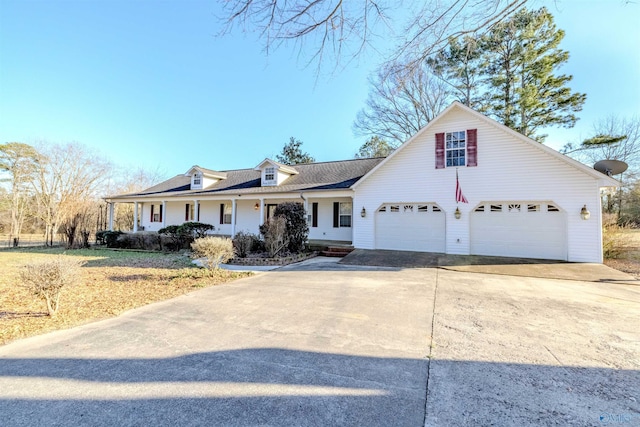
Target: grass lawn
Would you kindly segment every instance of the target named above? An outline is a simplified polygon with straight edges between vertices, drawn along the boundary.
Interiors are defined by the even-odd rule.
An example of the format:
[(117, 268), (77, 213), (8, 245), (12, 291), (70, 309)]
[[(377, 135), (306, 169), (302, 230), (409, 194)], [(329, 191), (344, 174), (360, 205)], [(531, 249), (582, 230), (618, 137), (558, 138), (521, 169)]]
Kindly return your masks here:
[[(94, 249), (65, 251), (61, 249), (13, 249), (0, 251), (0, 345), (16, 339), (74, 326), (118, 315), (127, 310), (154, 302), (171, 298), (201, 288), (231, 281), (250, 274), (221, 270), (213, 273), (193, 266), (187, 256), (179, 254), (129, 252)], [(30, 290), (22, 286), (19, 275), (21, 267), (32, 261), (57, 256), (61, 254), (85, 261), (78, 284), (63, 289), (58, 314), (52, 318), (47, 315), (46, 304), (43, 300), (37, 299)]]

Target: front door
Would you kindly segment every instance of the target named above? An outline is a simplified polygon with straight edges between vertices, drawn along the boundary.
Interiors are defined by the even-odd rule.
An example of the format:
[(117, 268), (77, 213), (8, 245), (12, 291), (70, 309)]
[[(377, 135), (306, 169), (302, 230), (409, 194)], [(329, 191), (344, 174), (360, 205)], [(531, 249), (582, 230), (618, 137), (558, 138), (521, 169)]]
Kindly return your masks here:
[(266, 215), (265, 221), (266, 220), (268, 220), (274, 216), (274, 213), (277, 206), (277, 204), (267, 204)]

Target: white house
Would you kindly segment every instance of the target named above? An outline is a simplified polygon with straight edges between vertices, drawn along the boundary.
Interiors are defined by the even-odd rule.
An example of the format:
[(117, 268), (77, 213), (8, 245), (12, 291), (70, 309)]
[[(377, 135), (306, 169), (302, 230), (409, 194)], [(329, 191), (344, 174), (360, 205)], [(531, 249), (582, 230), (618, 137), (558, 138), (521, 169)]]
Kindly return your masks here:
[(512, 130), (461, 104), (457, 101), (386, 158), (362, 159), (288, 166), (266, 159), (253, 169), (215, 171), (195, 166), (186, 172), (139, 193), (107, 197), (113, 218), (113, 203), (135, 203), (135, 232), (140, 228), (155, 231), (167, 225), (197, 220), (216, 226), (215, 233), (232, 236), (243, 229), (257, 234), (260, 225), (271, 216), (278, 203), (291, 200), (304, 203), (309, 219), (309, 239), (350, 242), (357, 248), (401, 250), (553, 259), (581, 262), (602, 262), (600, 188), (618, 186), (617, 181)]

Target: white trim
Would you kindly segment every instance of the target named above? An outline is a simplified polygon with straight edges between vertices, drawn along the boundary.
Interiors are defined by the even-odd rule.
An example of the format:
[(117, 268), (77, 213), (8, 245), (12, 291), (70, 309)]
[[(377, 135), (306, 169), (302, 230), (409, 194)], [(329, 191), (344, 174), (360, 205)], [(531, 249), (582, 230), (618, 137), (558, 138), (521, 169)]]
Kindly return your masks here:
[(115, 203), (113, 202), (109, 202), (109, 231), (113, 231), (114, 213), (114, 209)]
[(133, 231), (134, 233), (138, 231), (138, 210), (139, 202), (137, 201), (135, 202), (134, 203), (134, 218)]

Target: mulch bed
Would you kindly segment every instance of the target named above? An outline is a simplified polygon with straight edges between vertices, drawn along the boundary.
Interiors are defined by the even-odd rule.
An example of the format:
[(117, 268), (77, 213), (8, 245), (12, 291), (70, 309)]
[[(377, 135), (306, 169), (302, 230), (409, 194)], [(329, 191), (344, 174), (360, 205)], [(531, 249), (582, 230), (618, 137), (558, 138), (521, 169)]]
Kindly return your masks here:
[(240, 258), (236, 257), (226, 263), (232, 265), (255, 266), (282, 266), (306, 260), (317, 256), (317, 253), (313, 252), (314, 253), (308, 253), (298, 254), (282, 257), (268, 258), (270, 257), (264, 257), (260, 255), (249, 255), (244, 258)]

